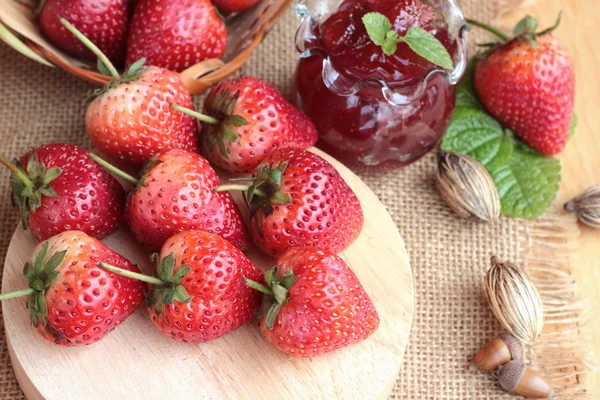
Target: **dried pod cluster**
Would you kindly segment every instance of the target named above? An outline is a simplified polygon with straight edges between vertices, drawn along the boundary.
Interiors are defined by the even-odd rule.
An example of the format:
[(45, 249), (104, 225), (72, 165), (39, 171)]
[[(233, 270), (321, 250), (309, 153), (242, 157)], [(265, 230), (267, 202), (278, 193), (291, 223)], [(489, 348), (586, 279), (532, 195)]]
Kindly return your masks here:
[(495, 184), (486, 169), (476, 160), (468, 156), (455, 153), (440, 151), (438, 161), (437, 186), (440, 194), (449, 207), (462, 217), (473, 217), (486, 222), (492, 222), (498, 219), (500, 212), (500, 200)]
[(539, 295), (535, 287), (526, 274), (517, 266), (509, 262), (501, 262), (494, 256), (491, 260), (491, 267), (488, 271), (485, 280), (485, 288), (489, 304), (494, 314), (504, 328), (523, 344), (531, 344), (541, 332), (544, 320), (542, 303)]
[(579, 220), (583, 223), (593, 228), (600, 229), (600, 185), (593, 185), (572, 200), (568, 202), (564, 205), (564, 209), (569, 212), (575, 212)]

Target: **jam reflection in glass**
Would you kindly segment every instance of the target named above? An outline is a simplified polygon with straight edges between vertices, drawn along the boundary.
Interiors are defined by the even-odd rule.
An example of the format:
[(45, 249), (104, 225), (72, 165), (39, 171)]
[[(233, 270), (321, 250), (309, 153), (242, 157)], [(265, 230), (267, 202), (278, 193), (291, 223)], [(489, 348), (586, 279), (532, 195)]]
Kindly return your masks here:
[[(422, 156), (436, 145), (447, 126), (454, 106), (454, 84), (464, 69), (464, 60), (459, 61), (461, 70), (447, 73), (415, 53), (405, 43), (399, 42), (395, 53), (388, 57), (368, 36), (361, 17), (373, 11), (385, 14), (401, 37), (413, 26), (419, 26), (434, 35), (454, 57), (458, 51), (464, 21), (457, 7), (450, 8), (461, 27), (452, 35), (444, 17), (435, 7), (417, 0), (346, 0), (335, 5), (335, 0), (306, 0), (299, 3), (303, 20), (296, 37), (296, 46), (302, 54), (295, 76), (295, 91), (298, 104), (315, 124), (320, 134), (319, 146), (344, 161), (360, 161), (371, 166), (391, 160), (405, 165)], [(437, 3), (453, 3), (452, 0), (438, 0)]]

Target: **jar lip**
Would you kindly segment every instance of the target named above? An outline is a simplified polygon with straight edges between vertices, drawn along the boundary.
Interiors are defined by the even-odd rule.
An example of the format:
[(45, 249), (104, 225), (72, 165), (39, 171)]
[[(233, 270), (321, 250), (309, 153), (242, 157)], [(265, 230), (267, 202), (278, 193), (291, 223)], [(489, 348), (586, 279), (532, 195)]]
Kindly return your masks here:
[(382, 95), (388, 103), (394, 106), (398, 106), (411, 104), (422, 96), (431, 80), (439, 76), (443, 77), (448, 84), (456, 85), (464, 74), (468, 63), (467, 44), (467, 31), (469, 27), (462, 12), (453, 0), (429, 0), (428, 3), (433, 3), (445, 13), (449, 22), (449, 30), (456, 30), (457, 49), (455, 53), (454, 67), (451, 71), (438, 67), (427, 72), (423, 78), (411, 84), (405, 85), (400, 89), (394, 88), (382, 79), (372, 76), (356, 80), (352, 80), (337, 71), (326, 51), (320, 48), (306, 46), (305, 38), (318, 23), (307, 6), (307, 0), (298, 0), (296, 7), (296, 12), (302, 19), (301, 23), (296, 35), (296, 48), (302, 59), (315, 55), (321, 55), (323, 59), (322, 77), (325, 84), (331, 91), (341, 96), (351, 96), (359, 92), (364, 85), (374, 83), (380, 86)]

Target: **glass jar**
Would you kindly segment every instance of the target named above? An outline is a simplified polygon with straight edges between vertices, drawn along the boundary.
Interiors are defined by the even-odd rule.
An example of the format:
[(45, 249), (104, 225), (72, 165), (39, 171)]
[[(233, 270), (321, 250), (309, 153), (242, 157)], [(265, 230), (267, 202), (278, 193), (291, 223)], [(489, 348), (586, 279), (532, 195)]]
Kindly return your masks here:
[[(448, 125), (454, 105), (454, 86), (462, 77), (467, 63), (466, 24), (461, 11), (452, 0), (300, 0), (296, 5), (296, 12), (302, 19), (296, 35), (296, 48), (301, 57), (295, 74), (294, 87), (297, 104), (314, 122), (320, 135), (319, 147), (345, 162), (359, 161), (370, 166), (390, 161), (405, 165), (421, 157), (436, 145)], [(437, 67), (417, 55), (404, 43), (399, 43), (395, 54), (388, 58), (369, 40), (360, 17), (375, 7), (390, 15), (396, 31), (402, 35), (413, 25), (423, 25), (445, 45), (453, 59), (454, 67), (452, 71)]]

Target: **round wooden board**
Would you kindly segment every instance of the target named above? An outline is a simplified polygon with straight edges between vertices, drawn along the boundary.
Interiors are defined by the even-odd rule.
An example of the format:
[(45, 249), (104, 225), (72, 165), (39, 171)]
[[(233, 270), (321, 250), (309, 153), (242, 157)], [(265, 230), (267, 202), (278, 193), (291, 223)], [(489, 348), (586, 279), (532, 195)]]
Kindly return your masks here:
[[(86, 347), (62, 348), (43, 340), (31, 326), (23, 298), (3, 301), (4, 320), (10, 355), (19, 382), (29, 400), (109, 399), (113, 400), (160, 399), (341, 399), (346, 400), (387, 399), (400, 369), (412, 321), (414, 302), (412, 275), (404, 243), (385, 207), (362, 181), (344, 166), (318, 150), (314, 150), (333, 164), (359, 197), (365, 216), (364, 228), (356, 242), (341, 255), (355, 272), (376, 306), (381, 321), (378, 330), (364, 341), (314, 359), (295, 359), (277, 351), (261, 336), (256, 320), (235, 331), (208, 343), (193, 345), (176, 342), (165, 336), (152, 325), (144, 306), (100, 342)], [(2, 285), (4, 293), (26, 287), (26, 280), (22, 274), (23, 263), (30, 257), (35, 244), (30, 234), (19, 227), (12, 238), (6, 260)], [(148, 272), (152, 270), (147, 254), (135, 242), (127, 230), (123, 230), (103, 240), (109, 245)], [(265, 269), (274, 265), (272, 259), (253, 248), (248, 255), (260, 267)]]

